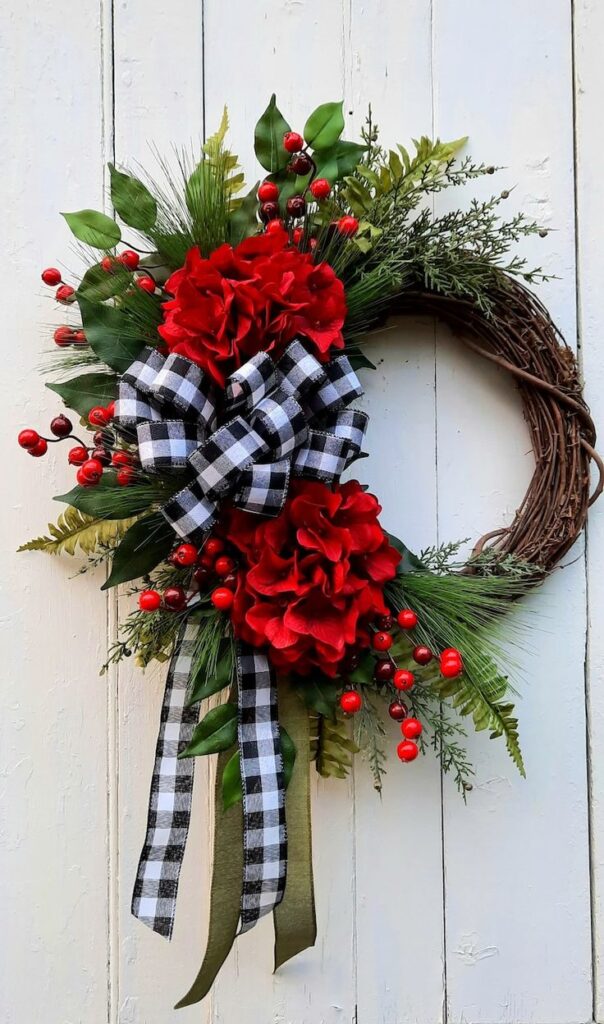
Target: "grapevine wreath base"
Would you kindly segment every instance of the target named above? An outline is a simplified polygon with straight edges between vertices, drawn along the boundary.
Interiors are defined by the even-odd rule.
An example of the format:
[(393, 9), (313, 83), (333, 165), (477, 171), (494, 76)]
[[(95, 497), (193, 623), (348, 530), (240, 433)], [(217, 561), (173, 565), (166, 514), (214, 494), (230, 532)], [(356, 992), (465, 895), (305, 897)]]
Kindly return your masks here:
[[(507, 220), (499, 214), (508, 192), (438, 217), (425, 197), (495, 171), (456, 155), (466, 142), (415, 141), (413, 149), (383, 150), (370, 116), (359, 142), (343, 141), (342, 103), (325, 103), (311, 114), (301, 135), (291, 130), (272, 98), (255, 129), (255, 150), (267, 177), (241, 198), (245, 180), (225, 143), (227, 116), (198, 159), (178, 153), (176, 173), (163, 163), (161, 185), (110, 167), (113, 217), (88, 209), (64, 216), (90, 260), (76, 288), (53, 266), (41, 274), (71, 317), (54, 331), (51, 389), (81, 418), (77, 428), (64, 413), (53, 418), (48, 438), (26, 427), (18, 443), (34, 457), (44, 456), (50, 444), (67, 440), (77, 486), (57, 499), (67, 506), (55, 526), (24, 549), (85, 554), (88, 566), (111, 563), (104, 589), (133, 581), (139, 607), (124, 620), (105, 667), (133, 654), (140, 665), (169, 660), (149, 804), (147, 833), (134, 886), (133, 913), (160, 934), (170, 938), (189, 823), (195, 758), (217, 753), (214, 858), (208, 945), (199, 975), (179, 1007), (201, 1000), (208, 992), (236, 937), (273, 912), (276, 967), (316, 941), (311, 855), (310, 766), (324, 776), (345, 777), (356, 753), (363, 753), (380, 791), (389, 730), (400, 731), (397, 752), (404, 765), (431, 748), (466, 798), (473, 772), (464, 748), (463, 718), (503, 739), (516, 766), (524, 774), (510, 681), (502, 670), (501, 623), (511, 603), (536, 586), (568, 552), (584, 525), (589, 504), (602, 492), (603, 472), (574, 357), (529, 286), (544, 276), (509, 251), (523, 236), (543, 231), (519, 214)], [(369, 417), (358, 407), (362, 374), (372, 371), (370, 332), (393, 315), (422, 313), (445, 320), (471, 350), (511, 373), (520, 390), (536, 461), (533, 479), (511, 526), (498, 527), (479, 540), (467, 565), (455, 564), (455, 543), (414, 554), (381, 526), (379, 502), (356, 480), (341, 481), (342, 473), (363, 454)], [(596, 462), (600, 479), (590, 499), (590, 461)]]

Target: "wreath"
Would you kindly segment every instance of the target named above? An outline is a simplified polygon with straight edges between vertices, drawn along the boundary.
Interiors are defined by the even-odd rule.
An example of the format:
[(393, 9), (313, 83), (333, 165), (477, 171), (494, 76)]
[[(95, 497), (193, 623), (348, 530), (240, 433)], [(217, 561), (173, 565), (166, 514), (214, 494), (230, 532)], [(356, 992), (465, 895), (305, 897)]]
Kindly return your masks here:
[[(51, 266), (41, 276), (71, 317), (55, 330), (50, 387), (80, 419), (56, 415), (47, 438), (27, 427), (18, 442), (33, 457), (43, 457), (51, 443), (69, 441), (67, 460), (75, 469), (75, 487), (57, 499), (67, 507), (47, 535), (25, 544), (24, 549), (87, 555), (85, 567), (109, 563), (103, 590), (129, 582), (139, 604), (124, 621), (104, 667), (132, 655), (140, 665), (169, 660), (149, 802), (147, 831), (134, 886), (133, 913), (157, 932), (170, 938), (189, 823), (195, 758), (217, 753), (214, 865), (208, 946), (200, 972), (180, 1007), (205, 997), (235, 938), (268, 913), (274, 914), (276, 967), (314, 943), (316, 934), (310, 843), (309, 767), (323, 776), (345, 777), (357, 752), (365, 755), (379, 791), (385, 767), (384, 745), (394, 742), (403, 765), (432, 749), (466, 798), (474, 773), (464, 748), (463, 717), (504, 742), (520, 773), (524, 771), (510, 681), (501, 669), (501, 621), (511, 604), (541, 582), (572, 546), (604, 481), (575, 358), (529, 286), (545, 276), (510, 251), (526, 235), (547, 233), (519, 214), (507, 219), (500, 212), (508, 192), (440, 216), (425, 198), (495, 171), (458, 154), (466, 142), (420, 141), (385, 151), (369, 114), (360, 142), (344, 141), (342, 103), (323, 103), (308, 117), (303, 135), (291, 130), (272, 97), (254, 132), (256, 157), (268, 175), (245, 194), (237, 159), (226, 146), (227, 115), (200, 155), (178, 152), (175, 170), (162, 161), (159, 182), (109, 166), (114, 218), (91, 209), (63, 215), (90, 262), (77, 286)], [(362, 455), (369, 418), (359, 405), (362, 375), (373, 368), (369, 333), (393, 315), (420, 312), (446, 320), (472, 351), (509, 371), (520, 389), (536, 463), (529, 489), (510, 527), (497, 527), (478, 541), (467, 564), (458, 564), (455, 543), (415, 554), (382, 527), (378, 499), (344, 472)], [(599, 481), (590, 499), (590, 461), (599, 469)]]

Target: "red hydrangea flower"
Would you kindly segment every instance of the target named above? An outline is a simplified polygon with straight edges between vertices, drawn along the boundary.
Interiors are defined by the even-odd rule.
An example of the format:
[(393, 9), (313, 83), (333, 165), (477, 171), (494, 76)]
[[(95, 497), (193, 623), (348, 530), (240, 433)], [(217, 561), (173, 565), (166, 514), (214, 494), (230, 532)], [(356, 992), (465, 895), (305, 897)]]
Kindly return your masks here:
[(289, 245), (288, 233), (283, 230), (246, 239), (234, 248), (225, 243), (205, 259), (198, 248), (189, 250), (184, 266), (170, 276), (165, 287), (174, 297), (164, 304), (164, 323), (157, 329), (170, 350), (183, 354), (207, 371), (218, 384), (223, 386), (228, 375), (259, 351), (269, 351), (277, 358), (296, 335), (302, 336), (319, 359), (326, 362), (331, 349), (344, 347), (342, 331), (346, 313), (344, 286), (327, 263), (314, 264), (312, 255)]
[(316, 665), (327, 675), (336, 676), (338, 663), (350, 645), (368, 646), (370, 635), (366, 627), (375, 616), (388, 612), (382, 595), (385, 582), (393, 578), (400, 558), (377, 521), (382, 507), (356, 480), (331, 488), (322, 483), (293, 481), (284, 509), (277, 518), (267, 520), (233, 508), (225, 517), (226, 538), (243, 553), (244, 570), (240, 574), (231, 617), (236, 635), (257, 647), (269, 647), (270, 658), (277, 668), (307, 674)]

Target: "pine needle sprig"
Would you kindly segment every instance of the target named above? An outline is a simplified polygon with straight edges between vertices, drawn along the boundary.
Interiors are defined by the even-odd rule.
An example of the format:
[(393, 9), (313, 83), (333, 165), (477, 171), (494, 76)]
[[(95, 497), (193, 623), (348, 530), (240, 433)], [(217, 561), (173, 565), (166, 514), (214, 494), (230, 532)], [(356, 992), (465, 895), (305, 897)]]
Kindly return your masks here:
[(366, 687), (364, 689), (364, 699), (360, 710), (355, 716), (353, 722), (353, 738), (362, 755), (368, 763), (373, 779), (374, 788), (381, 796), (383, 785), (383, 778), (386, 773), (386, 755), (384, 749), (384, 743), (386, 735), (384, 724)]

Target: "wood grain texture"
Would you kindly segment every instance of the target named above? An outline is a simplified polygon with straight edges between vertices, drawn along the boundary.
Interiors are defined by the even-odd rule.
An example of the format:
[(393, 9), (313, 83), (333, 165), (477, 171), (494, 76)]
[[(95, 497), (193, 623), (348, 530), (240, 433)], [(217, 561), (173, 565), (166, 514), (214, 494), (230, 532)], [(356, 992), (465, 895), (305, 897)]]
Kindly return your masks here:
[[(381, 801), (361, 759), (348, 783), (313, 780), (313, 836), (319, 931), (317, 946), (272, 975), (272, 922), (241, 938), (205, 1005), (172, 1012), (198, 969), (205, 941), (212, 827), (210, 763), (199, 764), (191, 840), (185, 861), (174, 939), (170, 945), (129, 917), (130, 893), (142, 840), (164, 671), (140, 672), (131, 664), (100, 680), (96, 672), (127, 599), (105, 600), (93, 575), (71, 581), (72, 563), (13, 551), (59, 511), (48, 496), (65, 490), (71, 477), (61, 455), (30, 461), (13, 444), (15, 429), (43, 425), (57, 407), (38, 376), (40, 343), (63, 318), (39, 283), (39, 269), (50, 263), (78, 266), (57, 210), (107, 204), (102, 166), (106, 159), (155, 169), (151, 147), (196, 146), (229, 104), (232, 140), (251, 184), (261, 175), (252, 153), (253, 126), (273, 90), (295, 128), (317, 102), (344, 97), (350, 136), (357, 133), (370, 100), (386, 144), (431, 132), (446, 139), (471, 134), (468, 152), (508, 169), (466, 191), (439, 198), (437, 210), (516, 185), (509, 202), (556, 231), (522, 245), (528, 258), (559, 277), (538, 289), (573, 345), (579, 324), (580, 352), (596, 422), (604, 414), (601, 333), (601, 121), (603, 12), (597, 0), (490, 3), (478, 0), (260, 0), (84, 1), (66, 11), (48, 1), (7, 0), (0, 13), (0, 73), (5, 101), (0, 116), (7, 262), (11, 287), (0, 410), (12, 489), (3, 504), (1, 608), (4, 676), (0, 741), (0, 864), (5, 922), (0, 990), (0, 1019), (7, 1024), (164, 1024), (171, 1020), (209, 1024), (435, 1024), (464, 1020), (477, 1024), (575, 1024), (604, 1019), (602, 972), (596, 969), (604, 932), (601, 906), (604, 857), (602, 643), (604, 512), (596, 509), (589, 526), (587, 590), (583, 544), (522, 614), (525, 628), (510, 656), (515, 662), (528, 781), (518, 779), (501, 743), (471, 734), (468, 742), (478, 774), (466, 808), (430, 758), (404, 768), (392, 757)], [(395, 322), (370, 341), (377, 372), (364, 372), (371, 456), (354, 470), (382, 500), (384, 525), (416, 548), (469, 536), (511, 519), (533, 465), (518, 397), (507, 379), (469, 355), (445, 330), (424, 319)], [(392, 750), (398, 736), (387, 722)], [(587, 651), (587, 722), (584, 666)]]

